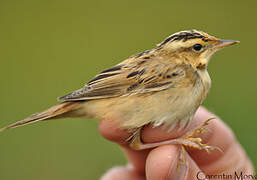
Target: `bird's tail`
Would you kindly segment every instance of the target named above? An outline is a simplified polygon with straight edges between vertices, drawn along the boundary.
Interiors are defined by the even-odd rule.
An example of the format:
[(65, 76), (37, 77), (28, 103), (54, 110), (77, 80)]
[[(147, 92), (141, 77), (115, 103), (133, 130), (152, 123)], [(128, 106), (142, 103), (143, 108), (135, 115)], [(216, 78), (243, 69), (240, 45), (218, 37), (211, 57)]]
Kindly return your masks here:
[(63, 117), (70, 117), (69, 114), (73, 114), (71, 113), (77, 110), (81, 107), (81, 102), (63, 102), (63, 103), (53, 106), (50, 108), (42, 112), (34, 114), (25, 119), (14, 123), (0, 129), (0, 132), (8, 129), (17, 127), (43, 120), (55, 119)]

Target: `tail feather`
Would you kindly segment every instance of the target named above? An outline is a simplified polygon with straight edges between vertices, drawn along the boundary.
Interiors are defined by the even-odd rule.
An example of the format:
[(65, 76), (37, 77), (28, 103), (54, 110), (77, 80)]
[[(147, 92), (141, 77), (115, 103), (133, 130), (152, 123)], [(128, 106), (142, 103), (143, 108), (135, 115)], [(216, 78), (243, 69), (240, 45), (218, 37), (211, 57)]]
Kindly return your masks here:
[(52, 107), (40, 113), (38, 113), (34, 114), (23, 120), (21, 120), (19, 121), (4, 127), (0, 129), (0, 133), (1, 132), (8, 129), (17, 127), (25, 125), (39, 121), (52, 119), (56, 119), (60, 117), (66, 117), (65, 114), (72, 111), (76, 110), (80, 108), (80, 102), (66, 102), (59, 104)]

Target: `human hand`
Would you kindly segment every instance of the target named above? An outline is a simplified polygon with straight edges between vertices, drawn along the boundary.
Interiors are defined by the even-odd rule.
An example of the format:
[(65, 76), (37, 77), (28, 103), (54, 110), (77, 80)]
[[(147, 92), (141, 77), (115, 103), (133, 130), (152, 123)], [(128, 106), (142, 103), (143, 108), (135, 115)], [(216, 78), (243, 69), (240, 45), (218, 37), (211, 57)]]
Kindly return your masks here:
[[(208, 142), (211, 146), (216, 146), (222, 149), (223, 153), (217, 151), (213, 151), (210, 153), (190, 148), (186, 148), (186, 162), (182, 167), (181, 165), (178, 172), (179, 158), (181, 155), (181, 146), (177, 145), (165, 145), (153, 149), (140, 151), (133, 150), (125, 143), (130, 134), (125, 131), (117, 128), (113, 126), (110, 121), (101, 121), (99, 125), (99, 130), (103, 137), (111, 141), (118, 143), (124, 151), (128, 160), (128, 165), (123, 167), (115, 167), (109, 170), (102, 178), (102, 180), (141, 180), (146, 179), (150, 180), (169, 179), (181, 179), (186, 180), (197, 179), (201, 180), (206, 179), (214, 179), (214, 175), (217, 175), (215, 179), (233, 179), (236, 175), (240, 176), (240, 173), (249, 177), (254, 175), (253, 165), (245, 153), (242, 147), (236, 139), (233, 133), (228, 126), (223, 123), (219, 118), (211, 121), (207, 128), (210, 130), (199, 136), (203, 139), (203, 143)], [(181, 136), (181, 133), (176, 132), (168, 133), (159, 128), (152, 128), (148, 125), (142, 132), (141, 136), (144, 143), (156, 142), (175, 138)], [(201, 124), (208, 119), (215, 116), (202, 107), (200, 107), (196, 113), (193, 121), (189, 127), (194, 127)]]

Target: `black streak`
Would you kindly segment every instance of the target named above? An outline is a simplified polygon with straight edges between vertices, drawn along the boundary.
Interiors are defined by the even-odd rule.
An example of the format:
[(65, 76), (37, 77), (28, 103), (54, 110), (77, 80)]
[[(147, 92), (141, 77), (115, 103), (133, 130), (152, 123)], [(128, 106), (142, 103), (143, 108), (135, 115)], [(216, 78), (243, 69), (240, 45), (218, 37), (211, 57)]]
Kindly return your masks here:
[(197, 38), (204, 40), (202, 41), (207, 41), (201, 34), (192, 32), (181, 32), (183, 33), (176, 34), (169, 37), (164, 40), (159, 46), (162, 46), (171, 41), (176, 41), (183, 40), (184, 42), (188, 40), (189, 39), (199, 39)]
[(203, 36), (202, 41), (207, 42), (211, 40), (209, 39), (208, 39), (204, 37)]
[(121, 70), (122, 65), (117, 65), (119, 66), (115, 66), (106, 70), (105, 70), (100, 73), (104, 73), (111, 72)]
[(150, 57), (148, 56), (144, 57), (142, 58), (144, 59), (150, 59)]
[(137, 71), (135, 71), (131, 73), (126, 77), (129, 78), (135, 76), (140, 73)]
[(120, 90), (118, 89), (102, 89), (104, 90), (88, 93), (87, 93), (82, 97), (93, 97), (102, 96), (106, 96), (120, 93)]
[(159, 45), (161, 46), (169, 42), (170, 41), (172, 41), (170, 40), (174, 38), (174, 36), (171, 36), (167, 38)]
[(144, 80), (145, 79), (141, 79), (140, 81), (139, 79), (139, 84), (141, 84)]
[(138, 84), (134, 84), (130, 86), (127, 90), (128, 91), (130, 91), (134, 89), (138, 86)]
[(153, 76), (149, 78), (144, 81), (145, 83), (153, 79), (154, 78), (156, 77), (154, 76)]
[(95, 81), (109, 77), (119, 74), (121, 73), (114, 73), (112, 74), (104, 74), (96, 76), (95, 78), (88, 82), (88, 84), (91, 84)]
[(130, 78), (135, 76), (139, 74), (139, 75), (143, 75), (145, 73), (145, 69), (144, 69), (140, 71), (135, 71), (131, 73), (126, 77), (129, 78)]
[(146, 62), (147, 61), (141, 61), (137, 64), (140, 65)]
[(136, 58), (140, 57), (145, 54), (149, 53), (151, 50), (147, 50), (145, 51), (140, 53), (135, 56)]
[(145, 73), (145, 69), (144, 69), (140, 71), (139, 74), (142, 75)]
[(171, 81), (169, 82), (164, 83), (154, 84), (146, 86), (146, 88), (153, 88), (160, 87), (164, 86), (168, 84), (169, 84), (173, 83)]
[(170, 78), (174, 77), (178, 75), (178, 73), (173, 73), (171, 74), (166, 76), (166, 78)]

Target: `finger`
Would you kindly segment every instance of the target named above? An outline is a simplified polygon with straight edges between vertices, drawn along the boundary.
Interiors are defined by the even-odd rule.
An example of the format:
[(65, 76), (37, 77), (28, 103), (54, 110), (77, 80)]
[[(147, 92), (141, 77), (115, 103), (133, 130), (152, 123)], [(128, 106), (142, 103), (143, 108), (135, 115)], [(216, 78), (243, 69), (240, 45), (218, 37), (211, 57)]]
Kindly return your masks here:
[(129, 161), (134, 168), (137, 173), (141, 175), (144, 175), (145, 173), (145, 168), (146, 160), (148, 155), (151, 150), (147, 149), (149, 150), (137, 151), (132, 149), (127, 146), (125, 147), (123, 146), (122, 148), (124, 152), (126, 155), (127, 160)]
[(143, 180), (145, 179), (144, 176), (142, 176), (136, 173), (130, 165), (129, 165), (125, 167), (118, 166), (120, 167), (115, 167), (109, 170), (102, 176), (101, 180), (132, 180)]
[[(202, 172), (196, 164), (187, 153), (184, 153), (180, 150), (183, 149), (178, 146), (172, 145), (163, 145), (165, 146), (161, 146), (154, 149), (150, 152), (146, 162), (146, 179), (150, 180), (161, 179), (169, 179), (184, 180), (188, 180), (195, 179), (197, 172)], [(182, 158), (186, 158), (184, 164), (178, 160)]]
[[(121, 129), (111, 121), (106, 120), (102, 120), (99, 124), (99, 132), (100, 132), (102, 136), (111, 141), (113, 141), (121, 145), (125, 153), (128, 160), (133, 166), (138, 173), (143, 174), (144, 174), (145, 170), (145, 162), (147, 157), (150, 150), (138, 151), (133, 150), (129, 148), (126, 139), (131, 135), (128, 131)], [(178, 132), (176, 128), (175, 129), (175, 130), (170, 133), (166, 131), (161, 127), (153, 128), (149, 125), (144, 128), (142, 132), (142, 138), (144, 143), (157, 142), (178, 137), (185, 133), (185, 130)]]
[(122, 129), (111, 121), (106, 120), (102, 120), (99, 122), (98, 129), (101, 135), (105, 138), (109, 140), (117, 143), (123, 145), (127, 144), (127, 141), (125, 141), (129, 138), (130, 134), (127, 130)]
[(118, 126), (113, 124), (113, 122), (104, 120), (101, 120), (99, 124), (99, 131), (103, 137), (111, 141), (115, 142), (119, 144), (126, 155), (126, 156), (128, 160), (131, 164), (136, 172), (141, 175), (144, 175), (145, 173), (145, 164), (147, 156), (150, 150), (136, 151), (132, 149), (128, 146), (127, 140), (131, 134), (132, 133), (129, 133), (125, 130), (120, 129)]
[[(218, 147), (222, 149), (224, 153), (220, 153), (219, 151), (214, 151), (209, 154), (204, 151), (195, 150), (190, 148), (188, 148), (189, 153), (196, 162), (204, 171), (209, 172), (214, 172), (223, 169), (223, 171), (231, 169), (232, 171), (235, 169), (253, 172), (252, 164), (242, 148), (237, 142), (232, 132), (222, 121), (218, 119), (213, 120), (208, 127), (209, 131), (200, 136), (202, 137), (204, 143), (208, 141), (210, 145)], [(143, 142), (148, 143), (153, 142), (157, 142), (178, 137), (187, 132), (185, 130), (178, 132), (176, 128), (170, 134), (161, 127), (153, 128), (150, 126), (146, 126), (142, 132), (142, 136)], [(123, 130), (119, 129), (111, 123), (107, 121), (102, 121), (99, 126), (99, 129), (103, 136), (108, 139), (117, 142), (123, 146), (130, 134)], [(137, 169), (142, 173), (144, 172), (144, 163), (146, 159), (147, 155), (149, 151), (134, 151), (126, 147), (124, 148), (128, 158)], [(203, 108), (199, 108), (191, 124), (187, 130), (189, 130), (199, 125), (208, 119), (215, 116)], [(228, 162), (227, 159), (232, 159)]]
[[(212, 120), (208, 126), (207, 125), (208, 131), (199, 136), (203, 139), (203, 143), (208, 143), (209, 145), (218, 147), (224, 152), (214, 151), (210, 153), (191, 148), (187, 148), (191, 157), (192, 157), (202, 170), (203, 169), (206, 173), (216, 172), (219, 170), (220, 172), (227, 171), (234, 172), (235, 170), (253, 172), (253, 168), (251, 163), (249, 159), (245, 153), (243, 149), (238, 143), (232, 131), (217, 117), (201, 106), (197, 111), (195, 116), (193, 120), (187, 130), (189, 130), (195, 127), (199, 126), (208, 119), (211, 118), (216, 117), (216, 119)], [(182, 134), (186, 133), (186, 129), (182, 132), (176, 132), (176, 129), (170, 133), (163, 131), (162, 127), (152, 128), (151, 126), (147, 126), (142, 133), (142, 138), (144, 142), (158, 142), (179, 137)]]
[[(125, 153), (128, 160), (132, 165), (137, 173), (141, 174), (141, 175), (145, 173), (145, 165), (146, 159), (150, 150), (136, 151), (128, 147), (128, 142), (126, 141), (131, 135), (132, 134), (127, 131), (120, 128), (116, 124), (112, 123), (115, 121), (102, 120), (99, 124), (99, 131), (103, 137), (109, 140), (117, 143), (121, 145), (122, 148)], [(143, 140), (145, 143), (150, 142), (159, 141), (167, 139), (175, 138), (183, 134), (184, 131), (178, 132), (176, 130), (171, 133), (167, 133), (166, 131), (161, 128), (152, 128), (149, 126), (145, 128), (147, 129), (142, 131), (143, 137)], [(154, 134), (154, 136), (151, 135)]]
[[(236, 139), (233, 133), (228, 126), (223, 123), (217, 116), (216, 119), (212, 121), (208, 127), (209, 131), (202, 135), (201, 136), (204, 143), (208, 142), (211, 146), (216, 146), (222, 149), (223, 153), (221, 153), (218, 151), (214, 151), (209, 154), (206, 152), (193, 149), (188, 149), (189, 153), (202, 170), (206, 172), (207, 174), (221, 172), (234, 173), (235, 171), (253, 173), (253, 169), (250, 161), (243, 149)], [(216, 116), (204, 109), (205, 108), (200, 108), (197, 112), (195, 116), (195, 122), (201, 123), (210, 118)]]

